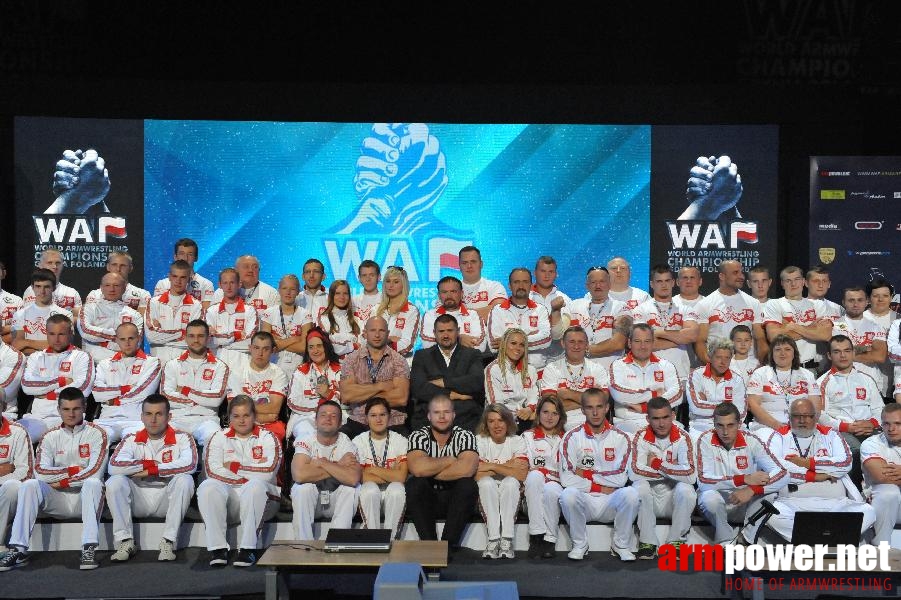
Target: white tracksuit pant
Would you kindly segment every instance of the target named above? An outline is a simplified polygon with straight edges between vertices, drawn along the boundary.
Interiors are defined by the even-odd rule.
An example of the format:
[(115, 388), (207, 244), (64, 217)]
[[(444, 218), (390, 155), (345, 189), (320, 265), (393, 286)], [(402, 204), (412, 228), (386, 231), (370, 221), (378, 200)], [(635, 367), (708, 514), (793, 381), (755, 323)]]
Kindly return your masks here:
[(296, 540), (313, 540), (313, 523), (317, 516), (331, 519), (331, 527), (338, 528), (350, 528), (357, 505), (357, 498), (359, 486), (353, 487), (340, 485), (328, 494), (329, 498), (328, 504), (322, 504), (320, 491), (316, 484), (310, 483), (299, 484), (295, 483), (291, 489), (291, 495), (293, 510), (292, 522)]
[(8, 526), (16, 511), (18, 490), (22, 482), (18, 480), (11, 480), (3, 483), (0, 487), (0, 545), (5, 545)]
[(521, 498), (520, 483), (516, 478), (509, 476), (500, 479), (492, 477), (484, 477), (477, 481), (480, 508), (486, 523), (489, 540), (497, 540), (503, 537), (510, 539), (514, 538), (514, 528), (516, 512)]
[(248, 549), (258, 548), (258, 532), (264, 521), (272, 517), (278, 509), (278, 503), (270, 500), (268, 496), (268, 486), (264, 481), (251, 480), (239, 486), (233, 486), (214, 479), (205, 479), (197, 489), (198, 507), (203, 520), (208, 550), (229, 549), (226, 537), (227, 523), (239, 524), (238, 547)]
[(114, 539), (117, 544), (124, 540), (134, 538), (132, 517), (166, 517), (162, 537), (173, 542), (177, 548), (177, 536), (195, 489), (192, 475), (185, 473), (181, 473), (168, 479), (165, 486), (142, 485), (133, 478), (123, 475), (113, 475), (106, 481), (106, 498), (113, 520)]
[(539, 471), (531, 470), (525, 481), (525, 493), (529, 524), (529, 535), (544, 535), (544, 539), (549, 542), (556, 543), (559, 525), (560, 511), (559, 499), (563, 489), (557, 481), (545, 481), (545, 475)]
[(381, 485), (370, 481), (362, 484), (359, 493), (359, 506), (364, 528), (380, 528), (382, 508), (384, 507), (384, 526), (392, 530), (392, 540), (396, 537), (405, 508), (406, 502), (405, 488), (403, 483), (395, 482)]
[(876, 514), (874, 527), (875, 533), (873, 544), (878, 544), (883, 541), (891, 542), (892, 532), (895, 526), (901, 519), (901, 488), (895, 484), (875, 484), (872, 488), (872, 495), (870, 503)]
[(658, 517), (671, 518), (671, 526), (667, 541), (684, 541), (691, 526), (691, 515), (697, 502), (697, 494), (695, 488), (687, 483), (668, 480), (652, 482), (645, 480), (636, 480), (633, 485), (639, 495), (640, 503), (638, 514), (639, 542), (660, 546), (662, 542), (656, 538), (656, 523)]
[(18, 491), (16, 516), (13, 521), (12, 530), (9, 544), (25, 548), (29, 547), (32, 531), (39, 513), (52, 517), (65, 518), (81, 517), (83, 526), (81, 545), (98, 543), (98, 525), (104, 497), (104, 484), (98, 479), (88, 479), (83, 482), (81, 487), (64, 490), (56, 490), (44, 481), (31, 479), (22, 483)]
[[(733, 491), (707, 490), (699, 495), (698, 505), (708, 522), (715, 527), (714, 542), (718, 543), (731, 541), (737, 533), (728, 520), (742, 521), (748, 516), (754, 514), (761, 506), (761, 500), (766, 499), (773, 500), (774, 493), (766, 496), (756, 496), (749, 502), (739, 506), (730, 505), (727, 500)], [(743, 535), (747, 541), (753, 542), (761, 521), (754, 526), (750, 526), (744, 529)]]
[(587, 521), (613, 522), (614, 527), (613, 544), (616, 548), (630, 549), (633, 544), (633, 525), (636, 519), (640, 502), (637, 491), (632, 487), (617, 488), (612, 494), (590, 494), (571, 487), (564, 489), (560, 497), (560, 503), (563, 514), (568, 524), (574, 548), (588, 549)]
[(864, 516), (861, 529), (861, 533), (872, 527), (877, 518), (873, 507), (865, 503), (846, 498), (791, 497), (781, 497), (773, 501), (773, 506), (779, 510), (779, 514), (771, 516), (766, 525), (775, 531), (787, 541), (791, 541), (795, 512), (801, 511), (818, 512), (861, 512)]

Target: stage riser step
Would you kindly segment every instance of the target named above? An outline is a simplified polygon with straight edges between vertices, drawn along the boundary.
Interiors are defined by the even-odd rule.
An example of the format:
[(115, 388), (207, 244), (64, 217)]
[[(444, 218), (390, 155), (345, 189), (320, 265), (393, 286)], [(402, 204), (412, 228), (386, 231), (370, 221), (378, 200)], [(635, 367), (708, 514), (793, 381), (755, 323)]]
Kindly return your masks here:
[[(31, 541), (33, 551), (56, 551), (81, 549), (81, 524), (73, 522), (43, 522), (36, 524)], [(135, 523), (136, 542), (141, 550), (156, 550), (163, 530), (163, 523), (159, 522)], [(612, 525), (604, 524), (590, 524), (588, 528), (589, 534), (589, 546), (591, 551), (607, 551), (611, 547)], [(180, 531), (179, 546), (206, 547), (203, 523), (184, 523)], [(285, 540), (294, 539), (291, 524), (286, 522), (271, 522), (265, 524), (261, 533), (263, 545), (267, 545), (276, 539)], [(487, 543), (487, 531), (484, 524), (474, 523), (467, 526), (462, 542), (465, 547), (481, 551)], [(712, 527), (694, 525), (689, 535), (688, 543), (710, 543), (712, 539)], [(100, 550), (110, 550), (114, 548), (112, 523), (105, 522), (100, 524)], [(515, 527), (515, 548), (518, 552), (527, 550), (529, 540), (528, 525), (518, 523)], [(567, 551), (572, 547), (567, 528), (561, 525), (558, 532), (557, 550)], [(415, 528), (411, 523), (405, 523), (402, 528), (400, 538), (407, 540), (418, 540)], [(325, 523), (316, 523), (313, 530), (318, 538), (322, 539), (330, 526)], [(666, 540), (670, 525), (659, 524), (656, 528), (658, 539)], [(893, 547), (901, 549), (901, 529), (895, 529), (891, 542)], [(234, 547), (237, 532), (236, 527), (229, 527), (227, 536), (230, 544)], [(438, 523), (439, 534), (443, 528), (443, 523)]]

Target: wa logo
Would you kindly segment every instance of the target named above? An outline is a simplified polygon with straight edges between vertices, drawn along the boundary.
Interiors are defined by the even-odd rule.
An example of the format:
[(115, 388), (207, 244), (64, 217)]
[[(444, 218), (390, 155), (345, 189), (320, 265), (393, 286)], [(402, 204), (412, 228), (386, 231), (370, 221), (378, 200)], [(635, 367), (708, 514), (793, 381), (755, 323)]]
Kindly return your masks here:
[(735, 221), (724, 223), (713, 221), (668, 221), (666, 224), (673, 249), (738, 249), (740, 243), (749, 244), (756, 244), (758, 240), (757, 221)]
[(126, 219), (122, 217), (111, 216), (87, 217), (80, 215), (55, 215), (53, 216), (33, 216), (36, 237), (39, 244), (107, 243), (109, 238), (122, 239), (127, 237)]

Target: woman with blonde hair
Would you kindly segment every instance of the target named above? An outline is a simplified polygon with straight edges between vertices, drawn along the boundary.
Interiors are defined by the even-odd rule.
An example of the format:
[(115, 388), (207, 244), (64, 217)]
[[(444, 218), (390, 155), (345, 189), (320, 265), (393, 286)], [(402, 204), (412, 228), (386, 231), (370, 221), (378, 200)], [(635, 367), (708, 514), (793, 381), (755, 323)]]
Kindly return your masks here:
[(349, 284), (346, 280), (334, 280), (330, 286), (328, 292), (328, 302), (326, 308), (320, 314), (317, 319), (319, 327), (327, 333), (337, 355), (342, 359), (360, 346), (361, 327), (356, 320), (351, 300), (351, 292)]
[(306, 333), (312, 325), (309, 315), (294, 304), (301, 290), (299, 278), (293, 274), (286, 274), (279, 281), (278, 292), (280, 300), (279, 306), (272, 306), (260, 312), (261, 330), (272, 334), (276, 342), (277, 364), (285, 373), (290, 380), (294, 372), (301, 363), (305, 348)]
[(478, 487), (480, 508), (487, 526), (488, 543), (481, 557), (488, 559), (514, 558), (513, 540), (516, 514), (521, 498), (521, 486), (528, 473), (528, 459), (524, 441), (516, 432), (516, 424), (512, 412), (503, 405), (494, 403), (486, 407), (477, 430), (477, 447), (479, 455), (479, 465), (475, 477)]
[(521, 427), (520, 432), (530, 425), (535, 416), (535, 408), (538, 402), (538, 379), (536, 370), (528, 361), (528, 343), (526, 333), (517, 327), (506, 330), (501, 339), (497, 359), (491, 362), (485, 369), (485, 387), (487, 403), (501, 403), (514, 414)]
[(407, 359), (408, 363), (412, 360), (413, 348), (419, 328), (420, 314), (418, 308), (409, 301), (410, 286), (407, 274), (403, 267), (397, 266), (390, 266), (385, 270), (382, 282), (382, 300), (372, 315), (384, 318), (388, 324), (388, 330), (389, 342), (396, 351)]

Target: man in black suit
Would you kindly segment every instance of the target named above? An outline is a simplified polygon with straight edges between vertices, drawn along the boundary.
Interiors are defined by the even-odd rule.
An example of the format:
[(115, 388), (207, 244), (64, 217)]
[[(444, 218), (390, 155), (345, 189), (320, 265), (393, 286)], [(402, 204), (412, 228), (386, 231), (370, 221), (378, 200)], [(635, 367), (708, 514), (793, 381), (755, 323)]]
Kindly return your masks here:
[(484, 405), (484, 375), (480, 350), (458, 345), (459, 327), (453, 315), (443, 314), (435, 318), (434, 329), (436, 345), (416, 352), (413, 359), (411, 373), (411, 385), (413, 400), (413, 410), (412, 425), (414, 429), (428, 424), (427, 414), (429, 401), (437, 395), (448, 396), (453, 402), (456, 416), (453, 424), (469, 431), (474, 431), (480, 419)]

